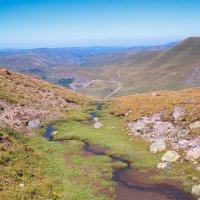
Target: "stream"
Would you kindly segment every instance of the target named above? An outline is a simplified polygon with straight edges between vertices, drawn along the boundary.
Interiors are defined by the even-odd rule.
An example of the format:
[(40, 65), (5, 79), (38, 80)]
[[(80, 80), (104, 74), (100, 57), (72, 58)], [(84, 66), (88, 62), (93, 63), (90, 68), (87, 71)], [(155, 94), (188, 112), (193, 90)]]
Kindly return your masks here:
[[(85, 141), (81, 141), (85, 144), (83, 148), (84, 151), (91, 153), (97, 156), (101, 155), (105, 155), (111, 158), (113, 162), (119, 161), (127, 165), (123, 168), (113, 168), (113, 175), (112, 180), (117, 183), (116, 190), (116, 199), (119, 200), (196, 200), (193, 196), (172, 185), (164, 183), (160, 184), (145, 184), (145, 180), (138, 182), (135, 177), (140, 176), (141, 172), (131, 167), (131, 163), (121, 157), (111, 155), (107, 155), (106, 152), (107, 147), (102, 147), (98, 145), (90, 144)], [(49, 124), (46, 130), (44, 137), (50, 140), (53, 140), (52, 132), (54, 131), (53, 125)], [(94, 111), (90, 113), (92, 118), (97, 117), (97, 113)], [(102, 105), (97, 103), (97, 110), (102, 110)], [(56, 141), (62, 141), (66, 139), (57, 139)]]

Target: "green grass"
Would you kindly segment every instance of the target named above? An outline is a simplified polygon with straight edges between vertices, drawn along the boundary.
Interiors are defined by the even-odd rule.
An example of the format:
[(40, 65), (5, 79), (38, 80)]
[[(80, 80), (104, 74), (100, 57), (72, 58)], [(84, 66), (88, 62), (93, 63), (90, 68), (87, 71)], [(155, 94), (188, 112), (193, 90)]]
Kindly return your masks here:
[[(13, 199), (57, 199), (58, 197), (57, 193), (61, 192), (60, 181), (55, 174), (55, 176), (48, 176), (46, 172), (46, 167), (48, 169), (49, 161), (45, 154), (38, 151), (30, 144), (32, 143), (30, 139), (17, 132), (10, 129), (1, 130), (0, 134), (6, 136), (7, 138), (6, 142), (1, 143), (0, 148), (1, 148), (0, 159), (1, 170), (0, 175), (0, 199), (6, 200)], [(20, 187), (20, 184), (24, 184), (24, 187)]]
[[(63, 143), (49, 141), (37, 134), (36, 134), (30, 138), (25, 137), (21, 134), (12, 130), (4, 130), (3, 134), (8, 135), (13, 140), (12, 145), (12, 149), (6, 148), (1, 155), (1, 180), (2, 180), (1, 184), (0, 199), (41, 199), (41, 200), (45, 199), (90, 200), (110, 200), (114, 195), (114, 189), (115, 183), (111, 182), (112, 172), (112, 166), (111, 159), (106, 156), (102, 156), (84, 155), (82, 150), (83, 146), (83, 143), (78, 141), (67, 141)], [(19, 186), (21, 183), (25, 184), (23, 188)], [(22, 171), (23, 176), (19, 175)], [(5, 185), (5, 180), (7, 181)]]
[[(161, 155), (159, 154), (151, 154), (149, 151), (149, 144), (140, 139), (136, 138), (132, 141), (128, 131), (125, 124), (119, 119), (108, 114), (107, 111), (99, 111), (97, 112), (100, 117), (100, 122), (104, 123), (104, 127), (100, 129), (94, 129), (92, 125), (88, 125), (87, 123), (83, 123), (85, 117), (85, 122), (90, 118), (89, 112), (79, 111), (81, 112), (75, 113), (68, 117), (68, 121), (59, 123), (56, 125), (56, 129), (59, 133), (55, 138), (75, 138), (86, 141), (92, 144), (97, 144), (101, 146), (107, 147), (111, 148), (109, 154), (118, 156), (122, 156), (126, 159), (133, 163), (134, 166), (138, 168), (154, 168), (160, 159)], [(86, 107), (85, 111), (89, 109)]]
[[(107, 110), (97, 111), (100, 122), (104, 123), (104, 127), (100, 129), (94, 129), (93, 126), (83, 122), (89, 119), (90, 113), (94, 108), (87, 107), (77, 112), (72, 113), (70, 117), (69, 115), (67, 121), (58, 123), (55, 127), (59, 134), (55, 138), (63, 138), (68, 139), (72, 138), (89, 142), (91, 144), (97, 144), (101, 146), (110, 148), (109, 155), (119, 156), (130, 161), (132, 167), (137, 168), (141, 170), (155, 170), (158, 163), (161, 162), (162, 153), (152, 154), (149, 150), (149, 144), (143, 140), (136, 137), (131, 140), (131, 136), (129, 136), (129, 132), (126, 127), (127, 126), (122, 119), (113, 116), (109, 114)], [(200, 177), (197, 170), (195, 170), (193, 164), (189, 162), (175, 162), (170, 170), (162, 170), (158, 171), (150, 177), (150, 182), (155, 183), (165, 181), (169, 181), (173, 180), (182, 182), (183, 186), (186, 191), (191, 192), (191, 187), (196, 184), (199, 184)], [(122, 163), (115, 163), (112, 165), (118, 168), (122, 167)], [(197, 180), (193, 180), (193, 177), (197, 177)]]
[[(107, 110), (97, 111), (100, 120), (105, 126), (101, 129), (95, 129), (86, 122), (90, 119), (90, 112), (94, 110), (96, 106), (92, 104), (91, 105), (75, 111), (71, 112), (64, 121), (57, 121), (55, 127), (58, 133), (55, 138), (78, 139), (76, 140), (66, 140), (62, 142), (49, 141), (42, 137), (44, 129), (39, 130), (34, 136), (28, 138), (19, 133), (9, 129), (1, 131), (1, 134), (7, 135), (11, 141), (9, 146), (5, 145), (1, 146), (1, 169), (0, 177), (3, 182), (0, 182), (0, 199), (29, 199), (78, 200), (108, 200), (115, 199), (115, 188), (116, 184), (112, 180), (112, 167), (119, 168), (127, 166), (123, 163), (119, 162), (112, 163), (111, 157), (105, 156), (97, 156), (83, 151), (83, 147), (84, 143), (78, 140), (88, 141), (91, 144), (98, 144), (104, 147), (110, 147), (108, 154), (119, 156), (130, 161), (133, 167), (143, 170), (155, 169), (158, 162), (160, 162), (161, 154), (153, 154), (149, 152), (149, 144), (140, 139), (134, 138), (132, 141), (126, 126), (122, 119), (109, 115)], [(185, 189), (191, 192), (191, 185), (197, 184), (200, 178), (196, 171), (194, 171), (193, 165), (189, 162), (183, 164), (178, 162), (172, 166), (171, 170), (162, 171), (154, 176), (151, 181), (154, 182), (162, 182), (162, 180), (171, 179), (179, 180), (185, 182)], [(192, 176), (196, 176), (198, 180), (192, 180)], [(19, 186), (21, 183), (25, 184), (23, 188)]]

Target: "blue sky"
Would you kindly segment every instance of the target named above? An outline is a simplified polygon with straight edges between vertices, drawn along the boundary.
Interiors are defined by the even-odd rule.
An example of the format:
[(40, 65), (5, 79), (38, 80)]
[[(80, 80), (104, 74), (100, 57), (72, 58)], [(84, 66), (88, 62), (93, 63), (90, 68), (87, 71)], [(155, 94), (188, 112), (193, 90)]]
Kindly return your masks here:
[(148, 45), (166, 43), (171, 41), (178, 40), (191, 36), (200, 36), (200, 0), (0, 0), (0, 48), (22, 48), (45, 47), (83, 46), (108, 45)]

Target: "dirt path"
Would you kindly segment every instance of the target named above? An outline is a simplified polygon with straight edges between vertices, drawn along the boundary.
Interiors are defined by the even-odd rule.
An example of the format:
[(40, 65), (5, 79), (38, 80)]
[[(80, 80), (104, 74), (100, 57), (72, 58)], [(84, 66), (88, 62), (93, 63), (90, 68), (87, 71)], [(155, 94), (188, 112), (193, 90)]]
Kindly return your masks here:
[(106, 99), (107, 99), (117, 93), (121, 88), (122, 87), (122, 83), (118, 81), (114, 80), (111, 81), (116, 84), (117, 84), (118, 87), (110, 94), (103, 98)]

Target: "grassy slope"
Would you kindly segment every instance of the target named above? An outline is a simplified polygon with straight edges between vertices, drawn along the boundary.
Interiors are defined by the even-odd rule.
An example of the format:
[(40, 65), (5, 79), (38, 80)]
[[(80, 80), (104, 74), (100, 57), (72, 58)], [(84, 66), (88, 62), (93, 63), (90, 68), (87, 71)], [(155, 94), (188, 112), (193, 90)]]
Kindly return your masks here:
[(99, 81), (96, 81), (90, 86), (86, 88), (81, 88), (76, 91), (79, 92), (83, 94), (86, 94), (92, 96), (103, 98), (105, 97), (114, 91), (117, 87), (116, 83), (111, 82), (102, 80), (97, 80)]
[(115, 99), (113, 104), (110, 109), (110, 110), (114, 115), (119, 116), (124, 115), (130, 111), (132, 111), (133, 112), (129, 113), (128, 119), (131, 120), (136, 120), (144, 116), (149, 116), (155, 113), (157, 113), (161, 111), (164, 111), (166, 119), (170, 120), (175, 106), (181, 106), (185, 108), (186, 110), (186, 124), (188, 124), (200, 118), (199, 112), (200, 110), (200, 88), (191, 88), (193, 89), (189, 89), (178, 91), (157, 91), (158, 96), (152, 96), (151, 93), (138, 94), (134, 95), (120, 97)]
[[(193, 80), (194, 84), (187, 81), (190, 77), (192, 73), (199, 66), (200, 62), (199, 54), (200, 50), (200, 38), (188, 38), (181, 43), (175, 47), (169, 50), (165, 51), (157, 51), (145, 53), (127, 61), (116, 63), (93, 69), (91, 68), (86, 68), (82, 69), (76, 68), (74, 73), (76, 73), (92, 77), (92, 79), (104, 79), (108, 80), (113, 79), (122, 82), (123, 86), (119, 92), (115, 96), (127, 95), (136, 93), (140, 93), (157, 90), (178, 90), (190, 87), (193, 87), (190, 84), (198, 85), (199, 84), (198, 80)], [(93, 88), (88, 87), (86, 91), (90, 91), (93, 95)], [(108, 90), (110, 87), (108, 84)]]
[[(81, 104), (88, 99), (85, 96), (78, 94), (59, 86), (51, 84), (45, 81), (39, 79), (33, 76), (25, 75), (24, 75), (3, 69), (0, 68), (0, 99), (4, 99), (9, 101), (11, 102), (22, 103), (26, 105), (30, 105), (33, 106), (51, 108), (49, 104), (53, 101), (50, 100), (57, 99), (62, 100), (62, 99), (68, 102), (73, 102), (79, 104)], [(46, 99), (46, 102), (44, 103), (44, 99)]]

